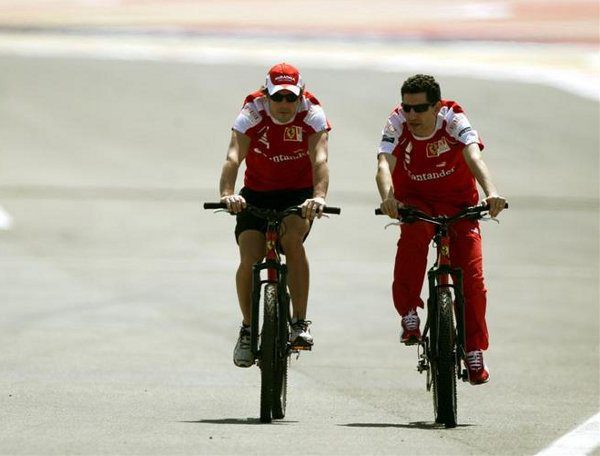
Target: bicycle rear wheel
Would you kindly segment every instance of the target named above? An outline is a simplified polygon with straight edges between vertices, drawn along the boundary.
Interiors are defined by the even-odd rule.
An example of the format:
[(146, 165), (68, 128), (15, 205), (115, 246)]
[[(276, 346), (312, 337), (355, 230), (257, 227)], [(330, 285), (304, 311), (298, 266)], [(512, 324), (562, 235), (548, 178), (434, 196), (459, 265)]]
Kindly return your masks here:
[(443, 423), (447, 427), (455, 427), (457, 423), (456, 364), (455, 341), (455, 329), (453, 315), (453, 305), (451, 291), (447, 288), (440, 288), (437, 292), (437, 319), (435, 329), (432, 333), (432, 338), (436, 336), (437, 340), (432, 340), (432, 347), (438, 351), (432, 362), (433, 397), (435, 418), (436, 423)]
[(277, 331), (277, 288), (275, 284), (266, 284), (264, 291), (264, 300), (263, 323), (260, 341), (260, 354), (261, 386), (260, 413), (260, 421), (264, 423), (271, 423), (276, 387), (277, 353), (276, 337)]

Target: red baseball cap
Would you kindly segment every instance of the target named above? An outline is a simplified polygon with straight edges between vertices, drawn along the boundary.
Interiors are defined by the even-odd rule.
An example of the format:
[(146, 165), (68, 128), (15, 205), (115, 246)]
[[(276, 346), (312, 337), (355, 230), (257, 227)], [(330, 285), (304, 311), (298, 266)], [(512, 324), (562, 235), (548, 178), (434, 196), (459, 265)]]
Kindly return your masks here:
[(280, 63), (273, 66), (269, 71), (266, 80), (266, 86), (269, 94), (272, 95), (277, 92), (283, 90), (288, 90), (298, 96), (304, 87), (304, 84), (298, 69), (291, 65), (286, 63)]

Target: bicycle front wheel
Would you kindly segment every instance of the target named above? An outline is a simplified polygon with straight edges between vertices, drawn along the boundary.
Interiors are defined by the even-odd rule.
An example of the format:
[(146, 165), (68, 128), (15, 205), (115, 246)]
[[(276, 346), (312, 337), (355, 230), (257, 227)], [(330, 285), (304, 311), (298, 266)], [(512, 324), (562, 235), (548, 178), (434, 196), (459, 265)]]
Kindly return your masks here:
[(275, 386), (273, 394), (272, 419), (283, 419), (285, 416), (286, 407), (287, 385), (288, 355), (284, 356), (281, 356), (277, 363), (277, 367), (275, 377)]
[(287, 383), (289, 356), (288, 344), (289, 334), (289, 327), (288, 323), (289, 311), (289, 297), (285, 291), (279, 294), (278, 299), (278, 325), (279, 329), (276, 342), (277, 350), (275, 381), (275, 386), (273, 394), (273, 398), (272, 415), (273, 419), (282, 419), (285, 417), (287, 397)]
[(270, 423), (272, 418), (272, 412), (276, 388), (277, 350), (276, 340), (277, 332), (277, 288), (275, 284), (266, 284), (264, 292), (264, 300), (263, 323), (260, 340), (260, 346), (259, 350), (260, 354), (259, 364), (261, 372), (260, 421), (264, 423)]
[(437, 314), (435, 332), (436, 340), (432, 340), (432, 348), (438, 351), (432, 362), (433, 397), (435, 418), (436, 423), (443, 423), (447, 427), (455, 427), (457, 423), (456, 365), (455, 342), (455, 328), (453, 314), (453, 305), (451, 291), (447, 288), (439, 288), (437, 294)]

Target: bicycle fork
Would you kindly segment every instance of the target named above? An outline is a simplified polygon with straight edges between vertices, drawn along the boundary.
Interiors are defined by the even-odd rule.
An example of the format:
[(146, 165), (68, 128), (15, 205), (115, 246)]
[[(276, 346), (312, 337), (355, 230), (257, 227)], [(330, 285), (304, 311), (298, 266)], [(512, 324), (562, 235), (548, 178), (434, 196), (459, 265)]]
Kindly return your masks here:
[[(278, 309), (277, 313), (278, 329), (278, 334), (287, 334), (287, 328), (289, 317), (289, 296), (287, 292), (287, 266), (275, 260), (268, 259), (253, 266), (252, 311), (251, 334), (251, 351), (257, 359), (260, 355), (259, 344), (259, 331), (260, 303), (262, 286), (269, 283), (277, 285), (277, 303)], [(280, 356), (284, 356), (287, 352), (288, 348), (288, 342), (287, 338), (282, 338), (278, 341)], [(260, 275), (263, 270), (267, 270), (267, 279), (263, 280)]]
[[(463, 284), (463, 274), (461, 268), (451, 268), (449, 258), (449, 238), (442, 234), (434, 240), (438, 250), (438, 262), (427, 272), (429, 295), (427, 302), (428, 315), (423, 334), (422, 340), (418, 348), (418, 360), (417, 369), (420, 373), (427, 372), (427, 391), (431, 389), (431, 374), (430, 363), (439, 356), (439, 348), (437, 345), (438, 337), (439, 304), (438, 300), (439, 290), (445, 288), (452, 289), (454, 294), (454, 308), (456, 328), (456, 335), (455, 339), (457, 376), (464, 381), (468, 381), (467, 370), (463, 369), (462, 362), (466, 357), (465, 326)], [(429, 331), (435, 337), (430, 337), (436, 343), (430, 343)]]

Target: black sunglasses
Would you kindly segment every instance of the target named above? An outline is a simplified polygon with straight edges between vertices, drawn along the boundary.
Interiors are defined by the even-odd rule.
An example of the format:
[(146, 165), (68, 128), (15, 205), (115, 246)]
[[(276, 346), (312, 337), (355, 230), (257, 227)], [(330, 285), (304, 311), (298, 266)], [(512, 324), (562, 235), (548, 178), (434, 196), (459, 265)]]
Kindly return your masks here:
[(270, 99), (275, 102), (281, 102), (285, 99), (287, 102), (292, 103), (297, 101), (299, 97), (299, 96), (292, 93), (285, 94), (285, 95), (278, 92), (277, 93), (270, 95), (269, 96)]
[(417, 113), (423, 113), (427, 111), (430, 107), (434, 105), (435, 104), (427, 103), (412, 105), (403, 103), (401, 104), (403, 111), (408, 114), (411, 110), (411, 109), (415, 111)]

